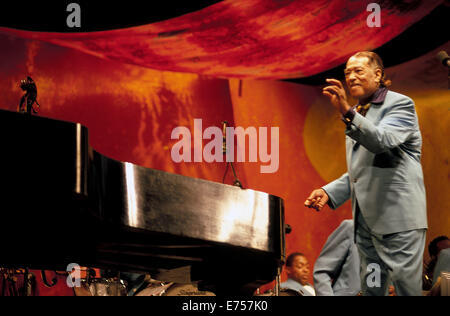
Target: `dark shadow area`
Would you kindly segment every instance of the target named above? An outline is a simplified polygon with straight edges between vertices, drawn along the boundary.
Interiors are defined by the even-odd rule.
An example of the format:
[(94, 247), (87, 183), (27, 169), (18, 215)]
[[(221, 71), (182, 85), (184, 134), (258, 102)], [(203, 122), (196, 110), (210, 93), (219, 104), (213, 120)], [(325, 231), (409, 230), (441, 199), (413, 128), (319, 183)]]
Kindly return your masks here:
[[(112, 1), (98, 0), (94, 1), (82, 0), (75, 1), (8, 1), (8, 5), (3, 5), (0, 11), (0, 26), (24, 30), (50, 32), (90, 32), (124, 28), (148, 24), (169, 19), (202, 9), (221, 1), (219, 0), (196, 0), (184, 1), (180, 0), (148, 1), (127, 0), (125, 3), (121, 1)], [(71, 12), (67, 12), (67, 6), (71, 3), (76, 3), (80, 5), (81, 11), (81, 28), (68, 28), (66, 21)]]

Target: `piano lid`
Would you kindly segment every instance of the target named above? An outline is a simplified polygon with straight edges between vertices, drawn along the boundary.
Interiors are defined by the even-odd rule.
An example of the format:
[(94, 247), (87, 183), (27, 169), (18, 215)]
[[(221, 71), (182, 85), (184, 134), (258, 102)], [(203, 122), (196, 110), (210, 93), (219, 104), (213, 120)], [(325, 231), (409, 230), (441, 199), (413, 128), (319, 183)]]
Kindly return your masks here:
[[(279, 266), (285, 261), (284, 206), (281, 198), (266, 193), (165, 172), (111, 159), (93, 150), (89, 145), (87, 128), (77, 123), (66, 122), (7, 111), (0, 110), (0, 144), (3, 153), (0, 157), (0, 165), (2, 176), (0, 183), (3, 222), (0, 232), (0, 243), (7, 246), (0, 260), (0, 264), (22, 264), (28, 267), (64, 267), (69, 263), (76, 262), (86, 266), (116, 268), (124, 270), (145, 271), (156, 268), (175, 268), (198, 262), (221, 262), (221, 252), (229, 257), (236, 253), (235, 267), (228, 266), (229, 271), (237, 271), (240, 259), (259, 263), (267, 261), (272, 272), (254, 277), (269, 282)], [(17, 234), (20, 225), (21, 239), (9, 238)]]

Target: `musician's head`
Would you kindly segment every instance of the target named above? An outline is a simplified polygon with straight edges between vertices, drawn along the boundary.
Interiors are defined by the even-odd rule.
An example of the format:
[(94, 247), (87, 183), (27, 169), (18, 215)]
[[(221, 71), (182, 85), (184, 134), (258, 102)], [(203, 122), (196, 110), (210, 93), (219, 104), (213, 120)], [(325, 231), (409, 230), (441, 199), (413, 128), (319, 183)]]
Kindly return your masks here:
[(303, 285), (308, 284), (309, 276), (310, 276), (309, 263), (305, 255), (301, 253), (297, 252), (289, 255), (286, 261), (286, 270), (288, 278), (292, 279), (298, 282)]
[(355, 98), (361, 100), (367, 99), (369, 97), (381, 86), (390, 86), (390, 80), (387, 80), (385, 76), (383, 63), (380, 57), (375, 53), (366, 51), (362, 51), (355, 54), (348, 59), (345, 70), (344, 69), (346, 83), (350, 93)]
[(435, 238), (429, 243), (428, 248), (429, 254), (432, 259), (434, 259), (438, 257), (440, 251), (444, 249), (450, 248), (450, 241), (449, 237), (445, 236), (439, 236)]

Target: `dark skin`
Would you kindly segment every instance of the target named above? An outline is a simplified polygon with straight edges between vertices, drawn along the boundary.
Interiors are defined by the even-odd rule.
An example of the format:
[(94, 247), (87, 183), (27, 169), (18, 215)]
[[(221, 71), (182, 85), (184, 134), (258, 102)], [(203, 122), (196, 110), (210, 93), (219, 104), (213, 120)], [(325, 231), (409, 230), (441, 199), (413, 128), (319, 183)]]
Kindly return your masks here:
[(292, 266), (288, 267), (286, 267), (287, 276), (292, 279), (303, 285), (307, 285), (308, 283), (309, 276), (310, 272), (309, 267), (309, 263), (306, 257), (302, 256), (296, 256), (293, 261)]
[[(357, 99), (360, 103), (364, 103), (377, 90), (380, 85), (382, 74), (382, 70), (369, 64), (369, 59), (366, 57), (359, 57), (351, 56), (347, 62), (345, 72), (345, 78), (347, 87), (351, 96)], [(329, 85), (322, 89), (322, 94), (328, 97), (332, 105), (343, 115), (351, 108), (347, 100), (347, 95), (343, 85), (339, 80), (333, 79), (326, 79), (326, 81)], [(328, 203), (329, 198), (326, 192), (322, 189), (313, 190), (304, 203), (305, 207), (313, 208), (319, 211)]]

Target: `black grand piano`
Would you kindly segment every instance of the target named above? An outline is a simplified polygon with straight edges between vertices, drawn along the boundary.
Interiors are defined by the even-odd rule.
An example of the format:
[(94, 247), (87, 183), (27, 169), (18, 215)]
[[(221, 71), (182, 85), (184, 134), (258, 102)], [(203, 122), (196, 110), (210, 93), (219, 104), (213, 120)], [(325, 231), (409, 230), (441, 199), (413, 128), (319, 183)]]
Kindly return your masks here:
[(101, 155), (89, 145), (87, 128), (80, 124), (0, 110), (0, 178), (0, 246), (0, 267), (26, 268), (65, 271), (70, 262), (82, 266), (133, 272), (144, 272), (153, 275), (170, 275), (170, 271), (185, 271), (187, 280), (198, 283), (199, 290), (208, 290), (220, 295), (251, 295), (256, 288), (275, 279), (285, 259), (285, 229), (283, 200), (270, 194), (209, 181), (169, 173), (115, 160)]

